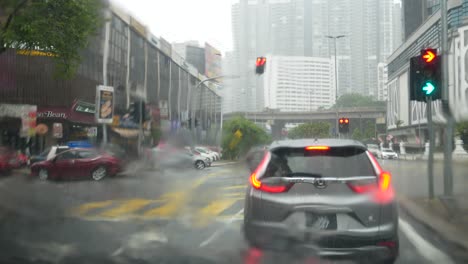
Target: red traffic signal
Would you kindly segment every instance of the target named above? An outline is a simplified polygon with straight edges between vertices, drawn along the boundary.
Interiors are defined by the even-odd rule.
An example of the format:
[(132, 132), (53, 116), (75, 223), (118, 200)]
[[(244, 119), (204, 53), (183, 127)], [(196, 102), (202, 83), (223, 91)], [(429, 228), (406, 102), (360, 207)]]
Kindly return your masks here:
[(266, 58), (264, 57), (257, 57), (256, 63), (256, 67), (264, 66), (266, 62)]
[(340, 118), (339, 121), (340, 124), (343, 124), (344, 123), (344, 119), (342, 118)]
[(349, 123), (349, 119), (347, 118), (344, 119), (345, 124), (348, 124)]
[(266, 58), (264, 57), (257, 57), (256, 64), (256, 73), (259, 74), (263, 74), (265, 70), (266, 60)]
[(425, 49), (421, 51), (421, 57), (425, 63), (431, 63), (435, 62), (435, 61), (437, 57), (437, 50), (435, 49)]

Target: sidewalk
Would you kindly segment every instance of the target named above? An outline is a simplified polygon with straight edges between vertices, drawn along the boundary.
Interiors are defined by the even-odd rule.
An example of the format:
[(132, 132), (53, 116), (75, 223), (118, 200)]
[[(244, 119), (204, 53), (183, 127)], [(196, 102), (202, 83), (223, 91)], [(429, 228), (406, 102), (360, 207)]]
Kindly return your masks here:
[[(421, 153), (422, 154), (403, 154), (405, 155), (400, 154), (399, 156), (400, 160), (427, 160), (428, 158)], [(464, 156), (452, 155), (452, 161), (458, 163), (464, 163), (468, 164), (468, 156)], [(434, 153), (434, 161), (442, 161), (444, 160), (444, 156), (443, 153)]]
[(405, 196), (399, 196), (398, 198), (400, 209), (432, 231), (438, 236), (455, 248), (451, 253), (454, 256), (461, 259), (468, 259), (468, 196), (458, 196), (452, 199), (437, 198), (431, 201), (423, 198), (414, 198), (410, 199)]

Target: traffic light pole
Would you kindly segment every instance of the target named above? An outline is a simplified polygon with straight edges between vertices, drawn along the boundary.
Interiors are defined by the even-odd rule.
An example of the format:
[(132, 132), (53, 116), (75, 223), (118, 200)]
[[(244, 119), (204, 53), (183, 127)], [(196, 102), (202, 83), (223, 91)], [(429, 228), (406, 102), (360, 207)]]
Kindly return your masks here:
[(433, 169), (434, 155), (434, 133), (433, 129), (432, 112), (432, 98), (428, 95), (426, 106), (427, 112), (426, 117), (427, 115), (427, 122), (429, 133), (429, 143), (428, 164), (428, 196), (431, 201), (434, 197), (434, 173)]
[(447, 12), (447, 0), (441, 0), (441, 38), (442, 60), (442, 79), (441, 83), (442, 93), (442, 100), (445, 111), (445, 117), (447, 122), (445, 131), (444, 150), (444, 196), (451, 196), (453, 193), (453, 180), (452, 161), (452, 157), (453, 147), (452, 142), (454, 131), (454, 119), (450, 112), (449, 105), (448, 78), (448, 35)]

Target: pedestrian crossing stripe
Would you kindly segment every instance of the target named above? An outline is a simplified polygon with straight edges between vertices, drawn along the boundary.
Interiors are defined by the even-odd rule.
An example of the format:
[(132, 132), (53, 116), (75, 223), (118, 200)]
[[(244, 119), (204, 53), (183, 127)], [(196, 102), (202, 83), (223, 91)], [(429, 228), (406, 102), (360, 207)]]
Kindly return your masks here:
[[(172, 219), (184, 214), (191, 213), (193, 224), (197, 227), (203, 227), (208, 225), (213, 221), (223, 221), (233, 217), (235, 211), (243, 208), (244, 193), (238, 191), (246, 185), (240, 185), (223, 188), (220, 188), (220, 196), (206, 202), (202, 207), (195, 208), (189, 205), (193, 197), (187, 192), (175, 192), (167, 193), (154, 200), (138, 198), (123, 200), (112, 200), (93, 202), (84, 204), (72, 209), (69, 216), (91, 221), (115, 221)], [(236, 220), (244, 216), (236, 216)]]

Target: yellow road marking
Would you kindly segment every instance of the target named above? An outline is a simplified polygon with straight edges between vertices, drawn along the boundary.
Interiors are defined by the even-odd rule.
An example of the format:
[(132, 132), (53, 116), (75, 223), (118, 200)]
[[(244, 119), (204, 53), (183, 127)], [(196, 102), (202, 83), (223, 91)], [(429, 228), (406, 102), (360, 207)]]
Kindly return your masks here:
[(153, 202), (152, 200), (140, 199), (133, 199), (125, 202), (121, 204), (117, 207), (106, 211), (99, 214), (100, 217), (115, 217), (127, 214), (129, 214), (140, 209), (149, 204)]
[(83, 215), (90, 211), (94, 209), (106, 207), (112, 204), (115, 201), (110, 200), (108, 201), (95, 202), (84, 204), (76, 208), (73, 212), (74, 215)]
[(198, 188), (200, 186), (209, 179), (213, 177), (218, 176), (225, 173), (229, 171), (230, 170), (219, 170), (221, 171), (214, 172), (206, 175), (196, 180), (192, 183), (191, 188), (192, 189)]
[(225, 199), (217, 200), (212, 202), (207, 206), (201, 209), (199, 212), (197, 220), (198, 221), (194, 224), (198, 227), (204, 226), (208, 224), (209, 221), (214, 220), (213, 218), (221, 213), (225, 210), (232, 206), (237, 200), (238, 199), (231, 199), (227, 198)]
[(188, 196), (186, 192), (174, 192), (172, 193), (168, 193), (162, 196), (167, 202), (162, 206), (145, 212), (142, 218), (168, 217), (171, 217), (175, 215), (178, 211), (185, 203), (187, 200)]
[[(160, 196), (161, 199), (153, 200), (144, 199), (118, 200), (113, 200), (87, 203), (80, 206), (73, 210), (73, 215), (78, 216), (85, 216), (90, 219), (94, 218), (97, 219), (116, 218), (123, 215), (141, 219), (166, 218), (173, 217), (183, 208), (190, 197), (191, 192), (203, 184), (211, 178), (224, 174), (229, 171), (227, 169), (214, 172), (203, 176), (190, 184), (186, 190), (166, 193)], [(152, 203), (156, 203), (159, 202), (165, 202), (162, 206), (148, 210), (140, 215), (132, 215), (132, 213)], [(94, 209), (109, 207), (114, 204), (119, 204), (119, 206), (105, 211), (93, 216), (86, 216), (87, 213)], [(232, 203), (239, 199), (237, 198), (233, 198)], [(214, 208), (215, 205), (210, 205)], [(215, 210), (213, 209), (206, 209), (209, 210)]]

